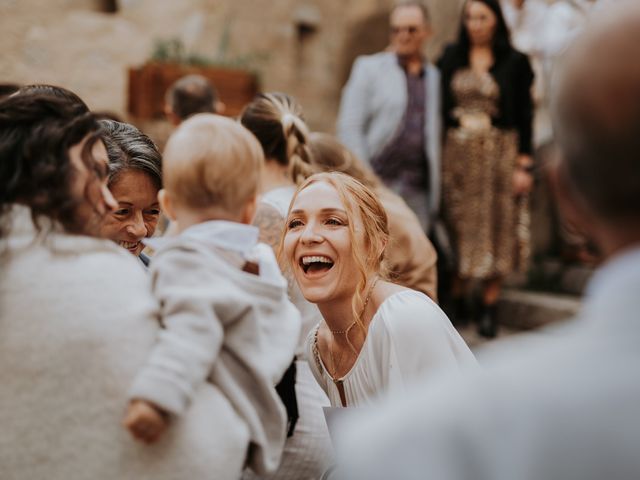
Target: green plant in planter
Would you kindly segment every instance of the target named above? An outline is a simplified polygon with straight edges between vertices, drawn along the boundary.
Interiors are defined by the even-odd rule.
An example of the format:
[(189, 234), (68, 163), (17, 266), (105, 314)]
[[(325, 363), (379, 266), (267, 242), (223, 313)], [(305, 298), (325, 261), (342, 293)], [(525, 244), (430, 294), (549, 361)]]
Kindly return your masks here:
[(229, 55), (230, 37), (230, 22), (226, 22), (225, 26), (222, 32), (216, 55), (212, 57), (193, 52), (187, 51), (182, 40), (176, 37), (168, 39), (160, 39), (156, 41), (150, 58), (152, 62), (169, 63), (174, 63), (192, 66), (207, 66), (246, 70), (257, 74), (256, 65), (267, 61), (269, 57), (267, 53), (263, 52), (257, 52), (232, 57)]

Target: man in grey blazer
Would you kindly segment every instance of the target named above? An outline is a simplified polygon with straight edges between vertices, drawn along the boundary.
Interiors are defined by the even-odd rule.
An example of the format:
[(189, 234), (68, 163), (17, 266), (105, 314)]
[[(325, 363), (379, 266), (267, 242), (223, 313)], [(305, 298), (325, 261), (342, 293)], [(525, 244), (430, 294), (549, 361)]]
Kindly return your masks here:
[(440, 108), (440, 80), (438, 70), (424, 59), (422, 52), (424, 44), (432, 35), (428, 11), (422, 3), (417, 1), (406, 1), (396, 5), (390, 14), (391, 40), (389, 51), (358, 57), (355, 62), (349, 79), (343, 91), (337, 127), (339, 139), (359, 157), (368, 163), (387, 185), (402, 197), (417, 215), (424, 229), (428, 232), (438, 211), (440, 192), (440, 151), (441, 131)]

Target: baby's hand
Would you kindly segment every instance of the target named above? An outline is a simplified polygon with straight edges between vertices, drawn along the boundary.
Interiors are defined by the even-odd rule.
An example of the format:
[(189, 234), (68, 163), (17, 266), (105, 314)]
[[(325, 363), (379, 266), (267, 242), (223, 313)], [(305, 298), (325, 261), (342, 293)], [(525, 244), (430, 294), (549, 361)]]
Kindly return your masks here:
[(155, 442), (162, 434), (167, 426), (168, 420), (166, 415), (157, 407), (150, 403), (143, 400), (132, 400), (129, 405), (123, 421), (123, 424), (135, 438), (149, 444)]

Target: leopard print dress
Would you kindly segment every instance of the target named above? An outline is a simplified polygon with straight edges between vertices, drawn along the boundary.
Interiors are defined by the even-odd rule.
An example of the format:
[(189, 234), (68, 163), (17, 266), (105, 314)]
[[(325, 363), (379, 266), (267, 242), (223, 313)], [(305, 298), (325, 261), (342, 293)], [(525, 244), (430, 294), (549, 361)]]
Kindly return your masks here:
[[(529, 253), (529, 206), (527, 196), (513, 197), (512, 179), (518, 156), (518, 135), (516, 131), (497, 128), (488, 123), (482, 128), (451, 128), (447, 131), (443, 154), (443, 215), (451, 233), (457, 256), (458, 274), (461, 278), (484, 279), (504, 276), (516, 270), (526, 269)], [(474, 72), (469, 69), (462, 69), (453, 76), (451, 88), (458, 104), (453, 113), (458, 118), (466, 114), (483, 114), (489, 117), (496, 116), (500, 92), (497, 84), (491, 75)]]

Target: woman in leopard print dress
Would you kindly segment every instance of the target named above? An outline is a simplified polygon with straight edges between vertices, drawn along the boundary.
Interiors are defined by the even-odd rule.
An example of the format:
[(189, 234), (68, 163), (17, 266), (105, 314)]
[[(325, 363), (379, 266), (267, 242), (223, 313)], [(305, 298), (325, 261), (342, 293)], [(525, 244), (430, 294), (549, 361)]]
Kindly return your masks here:
[(496, 334), (495, 306), (504, 277), (515, 270), (526, 268), (529, 251), (529, 218), (528, 197), (532, 184), (531, 132), (532, 104), (530, 91), (533, 74), (527, 57), (511, 47), (507, 28), (496, 0), (469, 0), (465, 5), (458, 43), (448, 47), (439, 63), (442, 72), (443, 90), (443, 112), (446, 128), (443, 158), (443, 213), (452, 237), (457, 258), (457, 278), (453, 283), (453, 295), (461, 305), (472, 280), (481, 280), (483, 287), (478, 331), (488, 337)]

